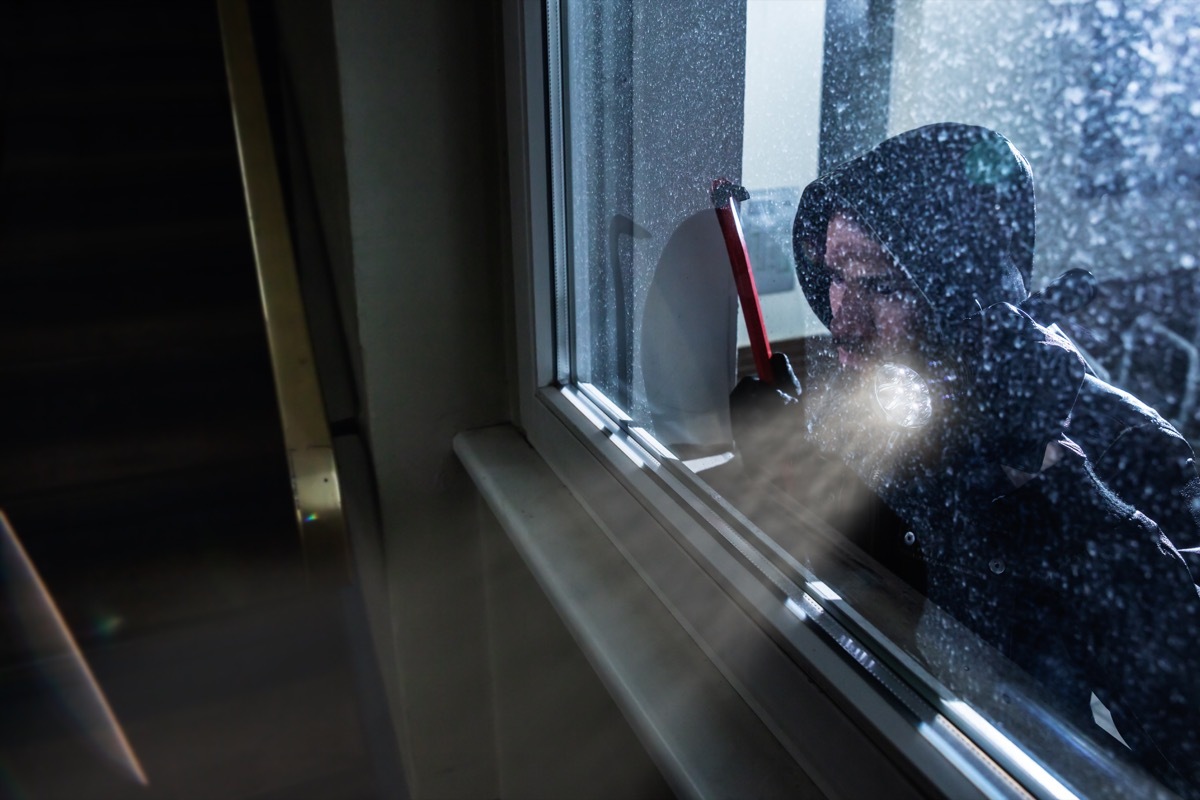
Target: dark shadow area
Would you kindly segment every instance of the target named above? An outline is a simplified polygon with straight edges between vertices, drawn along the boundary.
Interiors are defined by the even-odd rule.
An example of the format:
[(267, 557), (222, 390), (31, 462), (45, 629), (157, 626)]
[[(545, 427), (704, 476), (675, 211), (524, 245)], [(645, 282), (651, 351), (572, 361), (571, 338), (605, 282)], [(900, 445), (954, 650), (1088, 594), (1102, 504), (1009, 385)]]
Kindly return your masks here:
[(316, 591), (307, 585), (248, 229), (215, 2), (97, 3), (0, 1), (0, 262), (0, 366), (6, 423), (0, 436), (0, 503), (149, 779), (146, 788), (94, 746), (88, 726), (46, 657), (31, 645), (29, 622), (7, 574), (0, 635), (0, 796), (40, 798), (358, 798), (404, 796), (391, 726), (357, 588)]

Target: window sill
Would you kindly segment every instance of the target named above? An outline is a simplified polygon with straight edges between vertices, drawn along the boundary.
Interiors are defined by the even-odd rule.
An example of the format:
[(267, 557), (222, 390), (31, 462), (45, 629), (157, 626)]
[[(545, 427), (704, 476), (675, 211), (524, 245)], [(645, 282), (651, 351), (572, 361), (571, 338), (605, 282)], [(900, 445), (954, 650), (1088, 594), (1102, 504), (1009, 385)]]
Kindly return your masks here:
[(674, 791), (681, 797), (820, 797), (821, 793), (759, 717), (740, 696), (561, 481), (514, 427), (502, 426), (458, 434), (453, 447), (483, 497)]
[[(741, 604), (699, 564), (714, 554), (688, 551), (665, 527), (674, 523), (651, 497), (639, 500), (618, 474), (627, 458), (605, 459), (592, 451), (617, 448), (598, 430), (594, 442), (581, 426), (575, 434), (548, 438), (544, 429), (534, 439), (550, 449), (545, 458), (513, 427), (504, 426), (459, 434), (454, 447), (482, 496), (664, 776), (680, 797), (978, 797), (986, 794), (919, 734), (914, 721), (892, 708), (873, 682), (798, 621), (789, 633), (807, 667), (788, 656), (745, 605), (776, 606), (783, 618), (796, 619), (772, 598), (744, 599)], [(543, 409), (555, 417), (573, 412), (555, 392), (543, 396)]]

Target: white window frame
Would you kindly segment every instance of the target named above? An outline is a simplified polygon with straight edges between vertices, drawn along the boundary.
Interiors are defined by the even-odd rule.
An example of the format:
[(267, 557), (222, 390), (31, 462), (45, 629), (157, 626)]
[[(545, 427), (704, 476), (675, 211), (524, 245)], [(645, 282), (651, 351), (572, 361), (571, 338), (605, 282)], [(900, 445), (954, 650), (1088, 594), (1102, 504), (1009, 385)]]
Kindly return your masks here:
[[(525, 537), (518, 546), (668, 780), (682, 796), (775, 796), (775, 792), (832, 797), (1065, 797), (1076, 796), (969, 709), (948, 709), (919, 696), (856, 642), (853, 632), (821, 611), (813, 586), (794, 586), (757, 549), (737, 544), (753, 537), (753, 526), (696, 482), (657, 466), (670, 458), (622, 428), (619, 411), (604, 408), (603, 397), (557, 383), (568, 332), (555, 328), (556, 288), (565, 285), (566, 275), (556, 275), (554, 253), (563, 247), (561, 184), (561, 119), (545, 99), (557, 97), (557, 14), (553, 0), (510, 0), (504, 7), (516, 346), (516, 422), (534, 451), (522, 464), (557, 479), (594, 525), (566, 524), (551, 537)], [(605, 616), (607, 626), (628, 624), (631, 637), (597, 636), (587, 617), (605, 600), (575, 598), (558, 573), (566, 571), (541, 546), (557, 547), (555, 558), (571, 558), (562, 541), (603, 535), (637, 579), (620, 591), (638, 595), (639, 615)], [(647, 673), (670, 668), (679, 684), (708, 681), (694, 699), (703, 712), (684, 723), (644, 699)], [(537, 496), (527, 498), (531, 506), (515, 510), (494, 486), (484, 493), (507, 528), (538, 523)], [(692, 643), (674, 646), (671, 658), (640, 659), (637, 648), (654, 636), (649, 605), (669, 613), (656, 616), (661, 638)], [(486, 446), (476, 440), (455, 443), (473, 475), (487, 470)], [(594, 542), (578, 551), (600, 553), (604, 548)]]

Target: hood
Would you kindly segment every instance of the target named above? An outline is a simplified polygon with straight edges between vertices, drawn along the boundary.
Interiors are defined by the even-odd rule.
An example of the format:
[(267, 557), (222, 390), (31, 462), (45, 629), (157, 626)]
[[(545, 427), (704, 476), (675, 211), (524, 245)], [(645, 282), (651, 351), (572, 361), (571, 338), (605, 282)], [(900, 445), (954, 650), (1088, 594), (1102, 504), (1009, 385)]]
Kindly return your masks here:
[(955, 324), (1000, 301), (1017, 305), (1026, 299), (1033, 261), (1035, 208), (1032, 176), (1028, 163), (1007, 138), (986, 128), (956, 123), (941, 123), (908, 131), (886, 140), (867, 153), (838, 166), (809, 185), (803, 193), (793, 227), (793, 243), (799, 281), (814, 312), (828, 327), (831, 315), (828, 296), (829, 277), (823, 263), (827, 220), (834, 211), (848, 208), (877, 238), (921, 293), (940, 332), (948, 333)]

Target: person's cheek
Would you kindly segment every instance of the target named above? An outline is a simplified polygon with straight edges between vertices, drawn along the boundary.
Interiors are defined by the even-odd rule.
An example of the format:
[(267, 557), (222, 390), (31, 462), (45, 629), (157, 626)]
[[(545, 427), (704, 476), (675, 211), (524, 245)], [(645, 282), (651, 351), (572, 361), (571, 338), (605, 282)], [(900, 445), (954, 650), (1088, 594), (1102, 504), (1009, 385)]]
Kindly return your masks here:
[(886, 346), (890, 347), (895, 344), (900, 326), (898, 322), (898, 311), (894, 302), (886, 298), (880, 298), (873, 304), (872, 315), (875, 322), (875, 327), (878, 336)]
[(913, 311), (904, 300), (885, 296), (877, 301), (873, 310), (876, 324), (877, 335), (884, 350), (895, 353), (910, 349), (915, 343), (915, 333), (912, 329)]

